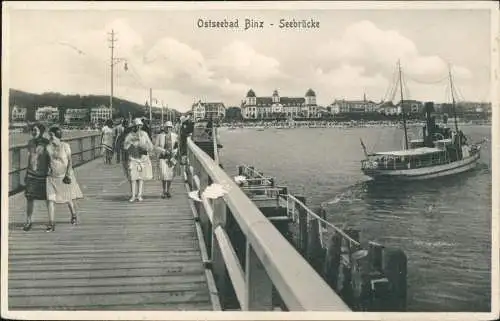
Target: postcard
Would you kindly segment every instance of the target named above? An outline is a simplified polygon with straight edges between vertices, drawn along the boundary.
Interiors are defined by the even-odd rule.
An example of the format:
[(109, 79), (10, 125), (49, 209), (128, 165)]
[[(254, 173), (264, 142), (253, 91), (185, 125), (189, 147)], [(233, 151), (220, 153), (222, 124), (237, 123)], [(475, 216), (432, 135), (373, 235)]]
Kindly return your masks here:
[(316, 2), (6, 2), (3, 8), (2, 67), (2, 180), (8, 188), (2, 188), (2, 317), (11, 319), (52, 320), (391, 320), (489, 320), (499, 318), (499, 185), (498, 7), (489, 1), (410, 2), (380, 1)]

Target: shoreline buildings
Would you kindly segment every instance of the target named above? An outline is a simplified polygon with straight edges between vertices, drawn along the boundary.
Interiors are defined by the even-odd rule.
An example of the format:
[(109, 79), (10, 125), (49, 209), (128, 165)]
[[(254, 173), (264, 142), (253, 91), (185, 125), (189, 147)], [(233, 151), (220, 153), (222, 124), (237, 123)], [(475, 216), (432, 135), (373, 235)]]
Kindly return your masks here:
[(100, 107), (92, 108), (91, 107), (90, 115), (90, 119), (91, 123), (98, 123), (105, 120), (112, 119), (112, 110), (108, 107), (101, 105)]
[(35, 120), (38, 121), (58, 121), (59, 119), (59, 107), (45, 106), (44, 107), (40, 107), (36, 109), (35, 116)]
[(226, 108), (223, 102), (203, 102), (200, 100), (192, 105), (193, 118), (197, 121), (201, 120), (216, 119), (221, 120), (225, 117), (226, 113)]
[(312, 89), (308, 89), (304, 97), (288, 97), (279, 95), (278, 90), (274, 90), (272, 96), (265, 96), (257, 97), (254, 91), (251, 88), (247, 93), (245, 100), (242, 102), (241, 107), (242, 115), (244, 119), (274, 119), (280, 117), (285, 117), (316, 118), (321, 116), (321, 111), (316, 102), (316, 94)]
[(11, 111), (11, 121), (25, 121), (26, 119), (27, 108), (23, 108), (16, 105), (14, 105)]

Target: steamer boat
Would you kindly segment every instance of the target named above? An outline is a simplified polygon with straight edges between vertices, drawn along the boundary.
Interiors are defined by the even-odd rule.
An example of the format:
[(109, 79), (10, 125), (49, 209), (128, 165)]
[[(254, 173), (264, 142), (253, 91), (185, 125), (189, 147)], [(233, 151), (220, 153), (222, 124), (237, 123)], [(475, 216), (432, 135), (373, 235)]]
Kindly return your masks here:
[[(431, 117), (431, 110), (426, 109), (426, 125), (423, 131), (423, 138), (411, 141), (409, 146), (404, 107), (402, 111), (405, 146), (403, 150), (380, 152), (368, 154), (362, 140), (361, 142), (366, 157), (361, 163), (361, 169), (364, 174), (374, 179), (421, 180), (451, 175), (465, 172), (474, 168), (479, 160), (481, 143), (472, 144), (468, 142), (466, 137), (458, 127), (455, 106), (454, 88), (450, 68), (449, 75), (453, 110), (455, 115), (454, 130), (447, 128), (442, 128), (435, 123), (435, 119)], [(401, 86), (401, 67), (398, 62), (399, 76), (399, 82)], [(403, 97), (401, 88), (401, 106), (403, 107)]]

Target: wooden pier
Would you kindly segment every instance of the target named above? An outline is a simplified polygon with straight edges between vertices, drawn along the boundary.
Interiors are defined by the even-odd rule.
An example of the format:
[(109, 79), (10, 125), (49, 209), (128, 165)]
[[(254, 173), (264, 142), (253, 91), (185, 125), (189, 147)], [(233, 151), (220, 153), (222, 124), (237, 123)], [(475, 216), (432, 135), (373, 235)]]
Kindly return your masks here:
[(46, 234), (47, 210), (43, 202), (36, 202), (33, 230), (26, 232), (21, 229), (25, 220), (25, 199), (22, 193), (9, 198), (9, 309), (29, 310), (213, 310), (191, 209), (183, 182), (178, 178), (172, 185), (172, 199), (160, 199), (161, 187), (158, 181), (145, 182), (143, 202), (129, 203), (129, 186), (124, 176), (120, 165), (104, 165), (102, 160), (95, 160), (76, 169), (76, 175), (85, 198), (77, 202), (80, 224), (75, 226), (70, 225), (70, 215), (67, 206), (56, 205), (56, 232)]
[[(188, 161), (181, 176), (175, 177), (171, 199), (161, 199), (160, 181), (145, 182), (143, 202), (129, 203), (129, 185), (119, 164), (105, 165), (98, 152), (97, 134), (68, 141), (72, 147), (77, 179), (83, 191), (84, 199), (76, 201), (80, 225), (70, 225), (70, 214), (66, 206), (56, 204), (56, 227), (53, 233), (44, 232), (48, 217), (44, 202), (36, 203), (32, 230), (28, 232), (21, 230), (25, 219), (25, 197), (21, 191), (25, 167), (24, 158), (25, 146), (11, 146), (9, 149), (12, 161), (9, 175), (8, 254), (8, 311), (74, 311), (97, 310), (103, 311), (170, 310), (208, 311), (215, 310), (270, 311), (274, 310), (347, 312), (351, 310), (251, 201), (219, 165), (217, 158), (217, 144), (197, 144), (188, 138)], [(226, 191), (215, 199), (208, 198), (202, 192), (213, 183), (223, 187)], [(188, 189), (191, 193), (196, 190), (202, 201), (194, 201), (188, 197)], [(235, 240), (235, 230), (239, 233)]]

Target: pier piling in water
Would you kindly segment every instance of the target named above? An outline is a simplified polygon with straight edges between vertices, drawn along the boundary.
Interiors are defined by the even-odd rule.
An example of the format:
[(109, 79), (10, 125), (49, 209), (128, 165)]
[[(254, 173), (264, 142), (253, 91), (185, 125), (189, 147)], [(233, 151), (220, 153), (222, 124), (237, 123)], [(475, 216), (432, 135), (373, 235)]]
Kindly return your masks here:
[[(387, 248), (376, 242), (370, 241), (361, 243), (361, 233), (359, 229), (351, 228), (341, 230), (336, 227), (332, 229), (333, 225), (326, 220), (326, 209), (322, 206), (314, 213), (306, 207), (306, 198), (300, 195), (290, 196), (286, 187), (280, 187), (277, 196), (278, 202), (273, 205), (266, 205), (262, 201), (262, 195), (254, 191), (274, 188), (276, 184), (274, 178), (266, 178), (263, 173), (250, 166), (238, 166), (238, 174), (247, 177), (250, 197), (256, 204), (265, 216), (269, 218), (280, 231), (328, 284), (352, 308), (357, 311), (404, 311), (406, 307), (406, 279), (407, 260), (403, 250)], [(281, 306), (282, 301), (274, 290), (275, 294), (273, 301), (275, 306)], [(330, 226), (330, 233), (325, 235), (326, 231)], [(282, 219), (288, 215), (288, 220)]]

